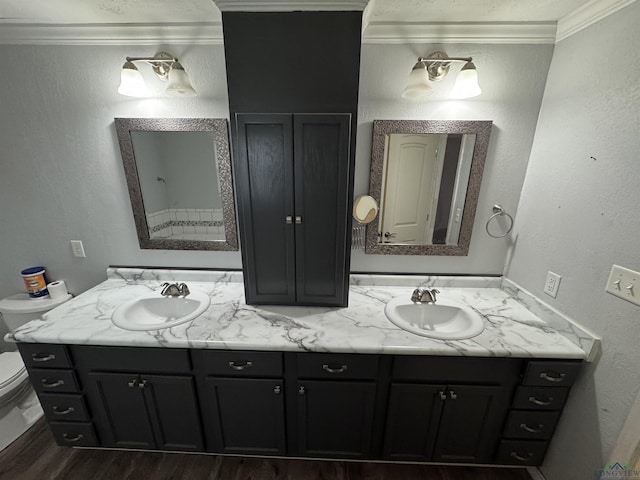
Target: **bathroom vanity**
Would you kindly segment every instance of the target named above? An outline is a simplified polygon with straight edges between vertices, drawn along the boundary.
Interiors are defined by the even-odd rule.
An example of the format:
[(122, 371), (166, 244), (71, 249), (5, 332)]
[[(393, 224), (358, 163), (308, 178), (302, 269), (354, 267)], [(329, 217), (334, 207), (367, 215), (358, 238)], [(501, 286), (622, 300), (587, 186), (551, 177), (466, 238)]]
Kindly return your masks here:
[[(60, 445), (252, 455), (531, 466), (541, 464), (571, 387), (587, 352), (529, 311), (492, 278), (433, 279), (445, 297), (473, 307), (485, 320), (485, 331), (468, 340), (437, 340), (414, 335), (396, 327), (384, 317), (384, 305), (394, 297), (410, 294), (416, 278), (404, 280), (405, 285), (379, 285), (367, 278), (352, 278), (349, 308), (252, 306), (244, 305), (241, 273), (110, 269), (107, 281), (13, 333), (57, 441)], [(186, 281), (192, 291), (204, 292), (212, 299), (209, 308), (195, 320), (165, 330), (127, 331), (115, 326), (110, 318), (117, 305), (160, 288), (162, 281)]]

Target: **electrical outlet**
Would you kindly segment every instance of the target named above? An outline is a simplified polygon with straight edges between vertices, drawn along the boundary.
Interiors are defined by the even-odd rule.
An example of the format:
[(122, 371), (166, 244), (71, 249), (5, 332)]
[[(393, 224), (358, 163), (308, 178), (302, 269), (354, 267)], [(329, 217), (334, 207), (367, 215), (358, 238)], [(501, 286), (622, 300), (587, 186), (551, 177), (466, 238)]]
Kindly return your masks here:
[(548, 271), (546, 280), (543, 291), (554, 298), (556, 298), (560, 282), (562, 277), (554, 272)]
[(614, 264), (612, 267), (610, 275), (606, 286), (605, 291), (611, 294), (640, 306), (640, 273)]
[(86, 258), (86, 256), (82, 241), (78, 240), (71, 240), (70, 242), (74, 258), (75, 257)]

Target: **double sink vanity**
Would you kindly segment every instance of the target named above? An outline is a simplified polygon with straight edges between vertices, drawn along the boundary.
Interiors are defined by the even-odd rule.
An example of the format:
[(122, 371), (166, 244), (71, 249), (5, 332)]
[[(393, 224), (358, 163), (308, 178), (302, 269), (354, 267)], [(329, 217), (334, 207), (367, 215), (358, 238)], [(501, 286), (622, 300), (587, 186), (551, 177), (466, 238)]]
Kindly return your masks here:
[[(245, 304), (241, 272), (109, 269), (107, 280), (11, 334), (9, 339), (17, 342), (59, 445), (366, 460), (515, 465), (540, 465), (572, 385), (587, 353), (574, 342), (539, 318), (501, 286), (500, 277), (382, 277), (351, 275), (349, 307), (255, 306)], [(436, 304), (415, 303), (410, 299), (416, 286), (438, 288)], [(189, 285), (187, 297), (162, 297), (165, 282)]]

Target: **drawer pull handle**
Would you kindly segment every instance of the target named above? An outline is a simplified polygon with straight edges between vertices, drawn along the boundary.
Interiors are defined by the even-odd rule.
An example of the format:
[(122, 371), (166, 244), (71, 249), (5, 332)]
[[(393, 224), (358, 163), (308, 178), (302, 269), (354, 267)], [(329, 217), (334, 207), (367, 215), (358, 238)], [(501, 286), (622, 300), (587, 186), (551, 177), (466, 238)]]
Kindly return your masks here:
[(274, 387), (274, 393), (277, 395), (281, 394), (281, 385), (280, 387), (279, 385)]
[(545, 400), (540, 400), (533, 396), (530, 396), (528, 400), (529, 402), (539, 406), (547, 406), (551, 405), (553, 401), (553, 397), (548, 397), (548, 400), (544, 401)]
[(306, 394), (306, 390), (304, 386), (300, 386), (298, 391), (299, 395), (304, 395)]
[(35, 362), (45, 362), (55, 360), (56, 356), (53, 354), (43, 354), (39, 353), (37, 354), (32, 354), (32, 360)]
[(251, 361), (247, 361), (243, 363), (239, 363), (234, 361), (229, 361), (228, 365), (235, 370), (241, 371), (247, 368), (249, 368), (253, 366), (253, 365)]
[(447, 398), (447, 396), (445, 392), (441, 391), (438, 392), (438, 393), (441, 400), (445, 401)]
[(548, 381), (556, 383), (561, 382), (563, 381), (565, 377), (565, 373), (559, 373), (554, 372), (551, 374), (546, 373), (548, 372), (543, 372), (540, 374), (540, 378), (541, 378)]
[(64, 410), (60, 410), (60, 407), (56, 406), (54, 406), (52, 410), (55, 415), (66, 415), (71, 413), (74, 412), (75, 409), (72, 407), (68, 407), (68, 408)]
[(533, 457), (533, 453), (529, 452), (526, 457), (521, 456), (516, 452), (512, 451), (510, 455), (513, 458), (519, 461), (523, 462), (527, 462)]
[(340, 367), (334, 368), (327, 364), (323, 364), (322, 369), (327, 372), (332, 374), (336, 374), (343, 373), (347, 371), (347, 365), (341, 365)]
[(78, 434), (75, 436), (72, 437), (68, 435), (70, 434), (65, 433), (61, 436), (63, 437), (65, 441), (70, 442), (76, 442), (80, 440), (84, 437), (82, 434)]
[(43, 387), (48, 388), (55, 388), (64, 385), (64, 381), (63, 380), (59, 380), (52, 382), (46, 379), (42, 379), (41, 382)]
[(525, 423), (521, 423), (523, 424), (520, 424), (520, 428), (530, 433), (540, 433), (544, 427), (544, 425), (543, 424), (539, 424), (535, 427), (531, 427)]
[(453, 391), (449, 390), (451, 391), (449, 391), (450, 397), (452, 400), (456, 400), (457, 398), (457, 394)]

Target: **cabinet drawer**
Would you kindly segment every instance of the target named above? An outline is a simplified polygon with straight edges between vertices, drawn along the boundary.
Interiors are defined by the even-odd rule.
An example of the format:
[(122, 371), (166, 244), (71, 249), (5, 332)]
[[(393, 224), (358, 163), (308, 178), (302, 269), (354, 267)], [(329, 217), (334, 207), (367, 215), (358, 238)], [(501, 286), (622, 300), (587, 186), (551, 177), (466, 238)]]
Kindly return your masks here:
[(574, 382), (581, 367), (581, 362), (540, 361), (529, 361), (522, 384), (532, 386), (571, 386)]
[(495, 358), (467, 358), (424, 356), (394, 356), (392, 375), (393, 379), (420, 381), (432, 383), (468, 383), (471, 378), (475, 384), (496, 385), (514, 385), (519, 382), (523, 365), (523, 361), (519, 359)]
[(378, 365), (379, 359), (377, 355), (339, 354), (309, 353), (296, 354), (298, 377), (309, 378), (344, 379), (375, 379), (378, 375)]
[(520, 441), (504, 440), (500, 442), (495, 459), (495, 463), (505, 465), (519, 465), (528, 466), (541, 465), (545, 455), (549, 443), (545, 441)]
[(545, 410), (561, 410), (565, 403), (570, 389), (566, 387), (540, 387), (518, 386), (513, 402), (512, 407), (516, 409)]
[(503, 434), (504, 437), (520, 439), (527, 439), (546, 440), (551, 438), (561, 412), (530, 411), (524, 411), (512, 410), (507, 420)]
[(49, 424), (55, 439), (58, 445), (69, 446), (100, 446), (92, 424), (88, 423), (56, 422), (50, 422)]
[(46, 344), (19, 344), (18, 347), (24, 362), (27, 367), (40, 368), (71, 368), (72, 365), (68, 353), (67, 349), (64, 345)]
[(49, 369), (30, 369), (29, 372), (30, 379), (36, 391), (44, 393), (53, 392), (72, 393), (76, 393), (80, 391), (79, 385), (73, 370)]
[(39, 398), (45, 414), (49, 421), (89, 421), (90, 418), (82, 395), (64, 394), (53, 394), (41, 393)]
[(243, 376), (247, 377), (274, 376), (281, 376), (283, 372), (283, 367), (282, 354), (278, 352), (231, 351), (195, 350), (191, 352), (196, 371), (211, 375), (222, 376)]
[(191, 364), (188, 350), (181, 349), (139, 347), (126, 347), (80, 346), (74, 345), (70, 347), (77, 368), (86, 371), (104, 371), (150, 373), (186, 373), (191, 371)]

